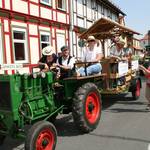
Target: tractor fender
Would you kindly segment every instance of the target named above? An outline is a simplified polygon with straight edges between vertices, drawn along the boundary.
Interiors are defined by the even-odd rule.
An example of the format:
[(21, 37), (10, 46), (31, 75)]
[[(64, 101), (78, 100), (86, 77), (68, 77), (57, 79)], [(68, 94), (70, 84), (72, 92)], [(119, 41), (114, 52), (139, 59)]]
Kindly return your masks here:
[(136, 83), (138, 79), (140, 82), (140, 88), (142, 88), (142, 82), (140, 77), (138, 76), (134, 78), (131, 80), (130, 88), (129, 86), (129, 92), (135, 91), (136, 89)]

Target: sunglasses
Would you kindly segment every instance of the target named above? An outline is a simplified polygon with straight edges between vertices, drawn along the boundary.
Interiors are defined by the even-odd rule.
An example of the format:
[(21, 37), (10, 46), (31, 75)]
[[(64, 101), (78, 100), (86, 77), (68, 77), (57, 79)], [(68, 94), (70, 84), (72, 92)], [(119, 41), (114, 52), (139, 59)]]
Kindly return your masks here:
[(90, 40), (87, 42), (95, 42), (95, 40)]
[(68, 49), (64, 49), (63, 51), (70, 51)]

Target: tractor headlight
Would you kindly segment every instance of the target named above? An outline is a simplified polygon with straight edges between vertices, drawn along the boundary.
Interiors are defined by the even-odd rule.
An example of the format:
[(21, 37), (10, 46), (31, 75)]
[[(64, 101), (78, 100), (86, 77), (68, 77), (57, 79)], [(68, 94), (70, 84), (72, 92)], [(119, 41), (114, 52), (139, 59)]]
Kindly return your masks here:
[(33, 73), (33, 77), (34, 79), (37, 78), (37, 73)]
[(43, 78), (47, 77), (46, 76), (45, 72), (41, 72), (41, 77)]

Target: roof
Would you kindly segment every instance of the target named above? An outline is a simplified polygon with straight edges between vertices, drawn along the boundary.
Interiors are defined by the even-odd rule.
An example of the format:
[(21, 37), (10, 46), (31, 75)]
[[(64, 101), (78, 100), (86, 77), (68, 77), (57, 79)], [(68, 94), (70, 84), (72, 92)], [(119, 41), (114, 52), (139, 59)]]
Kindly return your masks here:
[(115, 5), (112, 1), (108, 0), (98, 0), (106, 6), (116, 11), (117, 12), (123, 14), (121, 15), (126, 15), (120, 8)]
[(148, 34), (147, 34), (140, 40), (148, 40), (149, 38), (148, 39)]
[(137, 34), (137, 35), (141, 34), (135, 31), (133, 31), (133, 30), (121, 25), (118, 23), (109, 19), (104, 18), (100, 18), (102, 19), (97, 20), (92, 26), (80, 35), (80, 38), (86, 39), (89, 35), (92, 35), (96, 37), (94, 38), (101, 39), (107, 39), (111, 38), (115, 35), (120, 35), (124, 33), (125, 34), (132, 34), (130, 35)]

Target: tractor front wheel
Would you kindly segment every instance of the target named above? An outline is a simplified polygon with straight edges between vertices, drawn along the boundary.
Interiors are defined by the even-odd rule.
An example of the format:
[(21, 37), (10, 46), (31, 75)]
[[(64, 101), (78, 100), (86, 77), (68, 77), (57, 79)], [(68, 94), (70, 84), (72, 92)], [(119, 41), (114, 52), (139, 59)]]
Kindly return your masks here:
[(74, 121), (77, 126), (82, 132), (87, 133), (93, 131), (97, 126), (99, 122), (101, 114), (101, 97), (96, 85), (92, 83), (86, 83), (76, 91), (73, 101), (73, 108), (72, 112)]
[(55, 148), (57, 140), (57, 133), (56, 129), (52, 123), (45, 121), (40, 121), (36, 123), (32, 126), (27, 135), (25, 143), (25, 150), (55, 150)]

